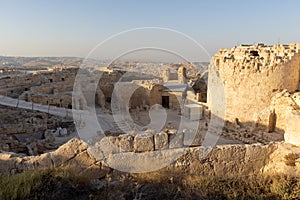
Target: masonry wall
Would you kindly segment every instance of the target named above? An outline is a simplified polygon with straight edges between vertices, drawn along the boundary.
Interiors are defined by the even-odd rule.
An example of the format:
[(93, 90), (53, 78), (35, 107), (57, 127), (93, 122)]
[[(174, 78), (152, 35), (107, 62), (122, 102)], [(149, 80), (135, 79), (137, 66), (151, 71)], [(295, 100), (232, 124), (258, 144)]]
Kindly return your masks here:
[(161, 96), (168, 96), (169, 98), (169, 108), (172, 109), (179, 109), (181, 107), (182, 97), (182, 92), (166, 91), (162, 91)]
[[(251, 122), (256, 120), (255, 118), (260, 112), (269, 107), (272, 97), (276, 91), (285, 89), (290, 92), (292, 92), (298, 89), (299, 82), (300, 54), (298, 53), (292, 54), (289, 59), (282, 61), (278, 61), (278, 63), (268, 64), (268, 61), (264, 61), (263, 64), (255, 58), (248, 58), (247, 55), (241, 55), (241, 60), (237, 61), (235, 59), (237, 53), (233, 53), (230, 58), (225, 56), (221, 50), (219, 53), (212, 58), (210, 69), (215, 71), (215, 73), (210, 73), (209, 76), (210, 81), (208, 87), (209, 98), (208, 103), (210, 107), (213, 107), (211, 99), (218, 96), (211, 88), (224, 87), (224, 91), (226, 115), (225, 120), (234, 121), (236, 117), (241, 122)], [(219, 78), (222, 82), (217, 81)]]
[(156, 104), (162, 105), (160, 104), (162, 104), (161, 93), (163, 89), (163, 85), (161, 84), (155, 84), (150, 91), (150, 106), (152, 106)]
[[(298, 150), (289, 145), (281, 143), (266, 145), (255, 144), (251, 145), (227, 145), (210, 148), (201, 147), (185, 148), (181, 148), (169, 150), (162, 150), (156, 153), (136, 153), (130, 152), (116, 153), (110, 154), (107, 158), (100, 155), (94, 156), (90, 149), (85, 143), (78, 139), (72, 139), (66, 144), (62, 146), (54, 152), (46, 153), (39, 156), (22, 157), (9, 153), (0, 153), (0, 172), (8, 174), (18, 173), (23, 171), (37, 169), (57, 168), (67, 166), (71, 168), (77, 173), (93, 179), (104, 177), (109, 173), (112, 173), (114, 169), (111, 167), (116, 167), (120, 171), (135, 172), (139, 171), (150, 172), (154, 169), (180, 173), (198, 176), (206, 176), (229, 177), (244, 176), (256, 174), (260, 174), (281, 173), (290, 175), (299, 176), (300, 169), (298, 164), (295, 166), (287, 166), (284, 162), (283, 156), (292, 152), (299, 153)], [(168, 158), (178, 158), (171, 162)], [(161, 162), (163, 159), (166, 163)]]
[(296, 113), (291, 113), (287, 116), (287, 120), (286, 123), (287, 123), (286, 127), (286, 131), (284, 135), (285, 142), (300, 146), (300, 113), (298, 112)]
[(77, 68), (66, 68), (66, 69), (54, 71), (52, 72), (43, 72), (35, 74), (30, 74), (22, 76), (17, 76), (5, 79), (0, 79), (0, 94), (2, 95), (6, 95), (14, 98), (18, 98), (19, 96), (25, 92), (30, 90), (32, 86), (40, 86), (44, 84), (50, 83), (54, 83), (56, 84), (60, 82), (74, 82), (75, 77), (77, 70)]

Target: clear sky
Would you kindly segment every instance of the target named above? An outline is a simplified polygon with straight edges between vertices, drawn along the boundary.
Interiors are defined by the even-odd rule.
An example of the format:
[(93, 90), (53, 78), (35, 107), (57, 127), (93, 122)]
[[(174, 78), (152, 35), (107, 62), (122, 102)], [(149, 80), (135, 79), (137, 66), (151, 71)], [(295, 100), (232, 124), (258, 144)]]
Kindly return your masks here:
[(204, 46), (210, 54), (214, 54), (219, 48), (232, 46), (243, 43), (255, 43), (262, 42), (268, 44), (300, 42), (300, 0), (252, 0), (248, 1), (236, 0), (209, 0), (205, 1), (173, 0), (109, 0), (105, 1), (85, 0), (4, 0), (0, 0), (0, 55), (35, 56), (76, 56), (85, 57), (93, 47), (110, 36), (117, 33), (128, 29), (147, 26), (161, 27), (174, 29), (189, 35)]

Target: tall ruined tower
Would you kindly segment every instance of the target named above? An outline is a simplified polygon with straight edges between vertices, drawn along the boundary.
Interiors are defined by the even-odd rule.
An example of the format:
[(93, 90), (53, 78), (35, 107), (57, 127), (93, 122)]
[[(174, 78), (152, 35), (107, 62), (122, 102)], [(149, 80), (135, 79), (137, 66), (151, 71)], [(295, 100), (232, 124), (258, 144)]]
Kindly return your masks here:
[(212, 114), (220, 112), (220, 109), (225, 109), (225, 119), (229, 121), (233, 121), (237, 119), (243, 123), (255, 121), (257, 115), (270, 105), (271, 99), (275, 92), (286, 89), (289, 93), (298, 90), (299, 85), (300, 63), (300, 44), (279, 45), (269, 46), (261, 44), (255, 45), (243, 45), (228, 49), (222, 49), (212, 57), (209, 72), (208, 97), (208, 103), (209, 107), (217, 106), (212, 103), (212, 99), (218, 96), (214, 88), (224, 87), (224, 97), (225, 107), (214, 108)]

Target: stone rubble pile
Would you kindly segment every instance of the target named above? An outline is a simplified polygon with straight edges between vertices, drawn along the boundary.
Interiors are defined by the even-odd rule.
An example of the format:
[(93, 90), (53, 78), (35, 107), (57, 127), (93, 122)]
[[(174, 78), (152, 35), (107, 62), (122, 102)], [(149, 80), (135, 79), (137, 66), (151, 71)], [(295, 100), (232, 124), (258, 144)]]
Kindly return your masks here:
[[(63, 137), (67, 136), (70, 132), (74, 131), (75, 128), (73, 123), (67, 126), (66, 122), (62, 118), (35, 111), (31, 111), (18, 108), (12, 108), (1, 106), (0, 109), (1, 113), (0, 120), (0, 150), (4, 152), (13, 152), (22, 154), (27, 155), (37, 155), (48, 151), (57, 149), (61, 143), (56, 141), (56, 137)], [(65, 127), (61, 128), (61, 124), (65, 125)], [(68, 133), (67, 127), (70, 131)]]

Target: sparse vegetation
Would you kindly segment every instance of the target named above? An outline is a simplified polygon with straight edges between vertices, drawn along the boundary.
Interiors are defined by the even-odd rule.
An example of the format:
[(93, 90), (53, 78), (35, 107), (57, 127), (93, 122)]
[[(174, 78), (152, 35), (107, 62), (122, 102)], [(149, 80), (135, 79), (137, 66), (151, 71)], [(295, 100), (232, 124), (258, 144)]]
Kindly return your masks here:
[(160, 172), (136, 175), (128, 174), (119, 174), (112, 180), (102, 179), (97, 181), (102, 186), (97, 189), (84, 177), (78, 176), (67, 170), (47, 170), (45, 171), (31, 171), (20, 174), (9, 176), (1, 176), (0, 183), (0, 199), (240, 199), (296, 199), (300, 199), (300, 180), (296, 178), (276, 175), (272, 176), (262, 176), (258, 175), (227, 178), (206, 177), (194, 175), (185, 176), (179, 173), (175, 174)]
[(288, 166), (296, 166), (296, 159), (298, 158), (297, 154), (294, 153), (290, 153), (288, 154), (284, 157), (285, 159), (285, 164)]
[(32, 171), (28, 171), (20, 174), (12, 175), (0, 175), (0, 199), (70, 199), (82, 196), (82, 191), (84, 191), (86, 178), (81, 177), (74, 174), (71, 170), (63, 169), (52, 169), (54, 170)]
[[(218, 177), (188, 176), (178, 175), (172, 175), (168, 174), (168, 176), (159, 178), (156, 181), (153, 177), (150, 179), (146, 178), (144, 184), (140, 183), (139, 185), (150, 185), (154, 188), (156, 188), (156, 195), (154, 199), (240, 199), (300, 199), (300, 179), (281, 175), (267, 176), (257, 175), (237, 177)], [(144, 193), (142, 199), (149, 199), (146, 194), (150, 192), (141, 189)]]

